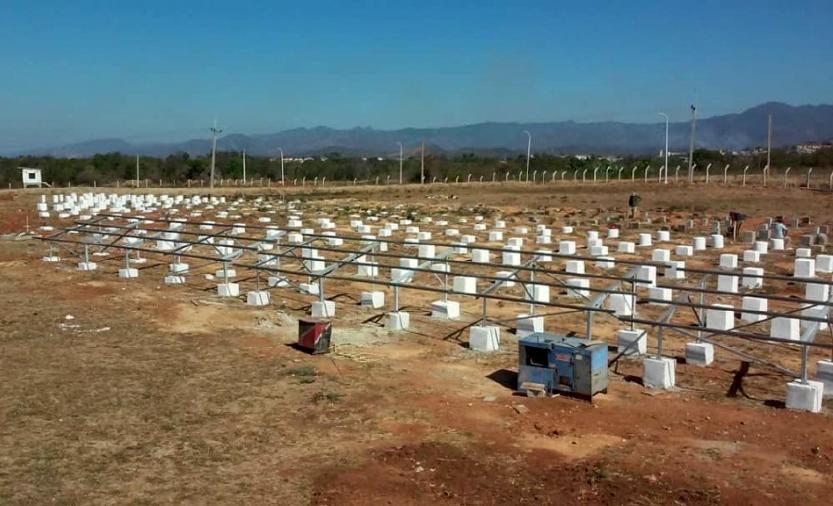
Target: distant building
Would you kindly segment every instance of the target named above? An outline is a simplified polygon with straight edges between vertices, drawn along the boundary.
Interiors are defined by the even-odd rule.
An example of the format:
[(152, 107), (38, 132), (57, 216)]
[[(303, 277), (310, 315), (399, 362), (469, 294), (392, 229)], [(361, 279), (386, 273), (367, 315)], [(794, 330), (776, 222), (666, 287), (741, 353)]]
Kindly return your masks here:
[(833, 144), (828, 142), (826, 143), (808, 143), (800, 144), (795, 146), (795, 151), (800, 154), (812, 154), (822, 149), (829, 148), (833, 147)]
[(25, 188), (32, 186), (40, 188), (43, 184), (42, 179), (41, 169), (35, 168), (30, 168), (20, 167), (23, 186)]

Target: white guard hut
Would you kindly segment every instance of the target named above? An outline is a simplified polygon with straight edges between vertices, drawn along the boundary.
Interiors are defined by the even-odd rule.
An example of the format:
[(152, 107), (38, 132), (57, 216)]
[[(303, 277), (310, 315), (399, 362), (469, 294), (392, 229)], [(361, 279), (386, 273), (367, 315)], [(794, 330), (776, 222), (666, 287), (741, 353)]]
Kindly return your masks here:
[(23, 187), (26, 188), (32, 186), (38, 187), (38, 188), (42, 187), (42, 182), (41, 169), (35, 168), (30, 168), (20, 167), (22, 175), (22, 179)]

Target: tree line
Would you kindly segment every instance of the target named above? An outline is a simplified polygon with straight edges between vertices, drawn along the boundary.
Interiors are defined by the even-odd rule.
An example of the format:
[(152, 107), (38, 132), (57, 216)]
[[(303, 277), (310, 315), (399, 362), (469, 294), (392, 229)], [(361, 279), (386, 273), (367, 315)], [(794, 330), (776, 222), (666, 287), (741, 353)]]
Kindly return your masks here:
[[(84, 185), (112, 186), (136, 179), (136, 156), (116, 153), (107, 153), (85, 158), (62, 158), (43, 156), (0, 157), (0, 187), (21, 187), (20, 167), (41, 168), (44, 182), (57, 186)], [(284, 174), (288, 185), (303, 179), (325, 178), (329, 181), (374, 181), (379, 178), (380, 183), (399, 181), (399, 160), (342, 156), (337, 152), (300, 161), (284, 161)], [(466, 181), (471, 173), (471, 181), (498, 179), (517, 179), (519, 172), (525, 177), (526, 155), (503, 158), (488, 157), (469, 152), (453, 155), (427, 153), (424, 160), (426, 180)], [(625, 167), (624, 177), (630, 178), (630, 169), (635, 166), (642, 169), (650, 164), (654, 176), (664, 161), (657, 156), (628, 156), (613, 160), (598, 156), (579, 157), (536, 154), (529, 162), (530, 178), (535, 172), (539, 181), (545, 174), (549, 180), (554, 172), (566, 172), (565, 179), (572, 179), (576, 173), (579, 178), (586, 168), (591, 175), (594, 168), (599, 167), (598, 177), (603, 178), (606, 167), (618, 168), (610, 173), (614, 179), (619, 167)], [(149, 179), (154, 186), (161, 180), (165, 186), (185, 185), (187, 181), (208, 183), (211, 157), (177, 153), (164, 157), (140, 157), (140, 180)], [(758, 173), (766, 164), (766, 153), (736, 155), (710, 150), (696, 150), (693, 158), (700, 175), (707, 164), (712, 163), (712, 175), (719, 176), (726, 164), (730, 164), (732, 173), (739, 173), (746, 165)], [(797, 169), (808, 167), (819, 169), (833, 169), (833, 148), (824, 148), (807, 155), (780, 149), (772, 151), (772, 166), (776, 171), (790, 166)], [(246, 156), (246, 176), (248, 180), (265, 179), (279, 181), (281, 177), (281, 159), (253, 156)], [(243, 179), (243, 159), (239, 152), (224, 152), (216, 154), (215, 179)], [(420, 182), (420, 157), (409, 157), (403, 161), (402, 171), (404, 182)], [(681, 165), (680, 175), (687, 174), (688, 156), (676, 155), (669, 158), (669, 175), (673, 177), (675, 165)]]

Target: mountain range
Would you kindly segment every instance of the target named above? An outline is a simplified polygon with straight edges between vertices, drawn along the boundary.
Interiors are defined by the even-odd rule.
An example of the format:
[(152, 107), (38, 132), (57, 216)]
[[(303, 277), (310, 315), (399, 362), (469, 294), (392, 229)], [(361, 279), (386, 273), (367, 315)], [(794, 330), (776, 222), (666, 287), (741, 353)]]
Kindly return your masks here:
[[(371, 128), (336, 129), (325, 127), (291, 129), (271, 134), (247, 135), (234, 133), (218, 138), (218, 151), (242, 151), (259, 156), (277, 156), (281, 147), (286, 156), (305, 156), (337, 152), (347, 156), (398, 156), (397, 142), (402, 142), (408, 154), (416, 153), (423, 141), (432, 152), (456, 153), (465, 152), (507, 156), (525, 152), (527, 144), (526, 130), (531, 132), (534, 152), (573, 154), (649, 154), (659, 152), (664, 146), (664, 123), (586, 122), (560, 121), (535, 123), (491, 122), (444, 128), (408, 128), (396, 130), (379, 130)], [(739, 113), (700, 118), (696, 121), (696, 144), (697, 148), (736, 150), (766, 145), (769, 114), (773, 116), (773, 146), (785, 146), (808, 142), (833, 141), (833, 105), (808, 105), (796, 106), (770, 101)], [(9, 155), (33, 155), (63, 157), (83, 157), (101, 153), (118, 152), (131, 155), (164, 156), (179, 152), (200, 156), (210, 151), (211, 141), (208, 137), (172, 143), (133, 144), (118, 138), (93, 140), (46, 149), (23, 150)], [(670, 122), (670, 151), (687, 151), (689, 142), (690, 122)]]

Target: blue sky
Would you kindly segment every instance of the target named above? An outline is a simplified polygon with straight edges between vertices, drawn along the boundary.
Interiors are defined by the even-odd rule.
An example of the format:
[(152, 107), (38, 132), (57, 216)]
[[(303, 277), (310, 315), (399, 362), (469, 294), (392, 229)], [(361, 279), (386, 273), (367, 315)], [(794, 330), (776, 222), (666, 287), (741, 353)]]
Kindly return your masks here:
[(104, 137), (120, 137), (133, 141), (175, 141), (204, 136), (215, 116), (225, 132), (264, 133), (290, 128), (318, 126), (383, 128), (447, 126), (486, 121), (612, 120), (654, 122), (660, 109), (682, 121), (691, 102), (703, 116), (734, 112), (772, 99), (796, 104), (833, 102), (833, 40), (829, 33), (833, 1), (554, 1), (453, 1), (377, 2), (360, 0), (336, 2), (93, 1), (3, 0), (0, 4), (0, 57), (5, 69), (0, 84), (0, 151), (46, 146)]

